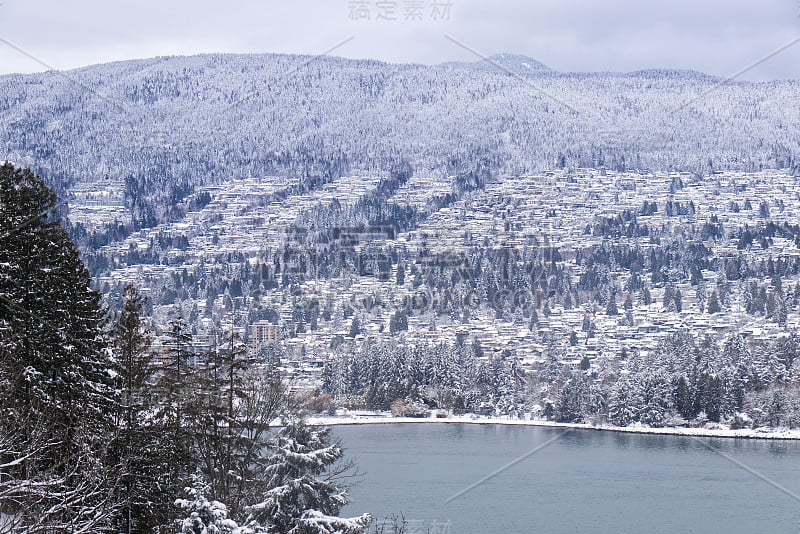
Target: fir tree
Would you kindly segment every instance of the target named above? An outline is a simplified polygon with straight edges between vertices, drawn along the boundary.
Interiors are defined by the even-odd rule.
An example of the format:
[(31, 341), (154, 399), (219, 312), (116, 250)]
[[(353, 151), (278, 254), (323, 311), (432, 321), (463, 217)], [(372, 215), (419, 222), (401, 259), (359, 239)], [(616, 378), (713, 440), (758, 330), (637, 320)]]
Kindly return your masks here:
[(118, 364), (118, 386), (122, 393), (118, 418), (116, 439), (112, 443), (112, 449), (122, 467), (120, 479), (120, 499), (124, 504), (121, 520), (121, 526), (124, 533), (150, 531), (163, 524), (165, 520), (163, 507), (159, 505), (163, 497), (158, 482), (161, 467), (159, 433), (148, 420), (147, 413), (149, 409), (149, 383), (154, 375), (150, 349), (151, 335), (141, 317), (146, 300), (133, 286), (128, 285), (125, 290), (122, 308), (113, 328), (115, 347)]
[(352, 320), (351, 325), (349, 331), (349, 337), (354, 338), (361, 334), (361, 327), (359, 319), (355, 316)]
[(226, 505), (218, 501), (208, 499), (210, 488), (204, 481), (202, 475), (197, 474), (192, 477), (193, 485), (184, 489), (189, 496), (189, 499), (177, 499), (175, 505), (184, 511), (187, 516), (178, 520), (181, 534), (232, 534), (240, 532), (238, 525), (235, 521), (229, 518), (229, 511)]
[(151, 333), (142, 322), (142, 314), (146, 299), (142, 297), (134, 286), (127, 285), (124, 293), (122, 309), (114, 327), (114, 339), (119, 372), (118, 381), (118, 386), (122, 391), (122, 397), (120, 405), (121, 424), (125, 424), (128, 428), (132, 428), (143, 408), (142, 403), (142, 396), (148, 380), (152, 375), (152, 358), (148, 351), (151, 343)]
[(710, 295), (707, 302), (706, 307), (708, 313), (711, 314), (720, 313), (721, 309), (719, 301), (716, 290), (713, 290)]
[[(37, 525), (57, 531), (83, 531), (103, 532), (110, 528), (110, 517), (117, 509), (110, 495), (114, 476), (106, 463), (105, 447), (113, 429), (118, 400), (114, 382), (114, 362), (103, 335), (104, 317), (99, 304), (99, 295), (91, 289), (89, 273), (81, 262), (76, 248), (57, 219), (55, 194), (30, 170), (3, 163), (0, 167), (0, 385), (0, 435), (14, 437), (17, 451), (25, 451), (25, 460), (0, 454), (0, 464), (12, 462), (15, 467), (4, 476), (30, 481), (32, 489), (42, 484), (32, 495), (17, 495), (11, 512), (21, 515), (28, 528)], [(49, 487), (42, 479), (58, 480), (58, 487)], [(4, 509), (9, 501), (0, 503)]]
[(612, 424), (619, 426), (627, 426), (636, 420), (636, 406), (637, 400), (634, 393), (634, 386), (630, 380), (626, 379), (617, 382), (611, 389), (609, 400), (609, 418)]
[(172, 500), (189, 481), (190, 474), (194, 472), (197, 466), (197, 459), (192, 456), (193, 418), (197, 416), (195, 403), (203, 402), (196, 395), (196, 384), (191, 372), (191, 345), (192, 337), (185, 322), (180, 317), (171, 323), (159, 376), (153, 390), (157, 398), (152, 424), (159, 437), (158, 446), (159, 454), (159, 478), (158, 482), (162, 489), (160, 506), (166, 511), (168, 517), (175, 518), (175, 511)]
[(556, 398), (554, 415), (556, 421), (572, 423), (583, 422), (587, 400), (588, 392), (588, 386), (584, 374), (580, 374), (571, 377), (565, 381)]
[(89, 275), (79, 258), (78, 252), (55, 217), (56, 197), (40, 179), (28, 170), (20, 170), (6, 164), (0, 167), (0, 233), (3, 237), (0, 249), (0, 305), (3, 311), (1, 328), (10, 334), (3, 344), (9, 351), (3, 367), (16, 371), (9, 390), (4, 391), (4, 405), (13, 409), (7, 423), (29, 425), (33, 419), (51, 426), (53, 433), (67, 438), (60, 455), (76, 444), (76, 429), (80, 427), (99, 432), (111, 427), (116, 400), (113, 385), (112, 360), (104, 345), (101, 330), (104, 321), (99, 304), (99, 295), (90, 289)]
[(404, 285), (405, 281), (405, 269), (404, 265), (401, 263), (397, 265), (396, 281), (396, 285), (400, 286)]
[(679, 414), (685, 419), (690, 420), (696, 417), (695, 404), (689, 385), (685, 377), (682, 375), (673, 381), (672, 392), (672, 404)]
[(323, 534), (333, 533), (348, 534), (361, 533), (369, 524), (372, 518), (367, 514), (354, 518), (338, 518), (339, 511), (348, 501), (347, 494), (337, 486), (331, 476), (331, 469), (343, 456), (343, 450), (338, 444), (329, 442), (329, 429), (318, 430), (307, 426), (302, 419), (292, 417), (279, 432), (271, 446), (273, 453), (266, 463), (268, 489), (262, 502), (251, 506), (247, 526), (258, 532), (272, 533)]
[(608, 303), (606, 309), (606, 314), (610, 316), (615, 316), (618, 314), (618, 310), (616, 302), (616, 293), (613, 289), (609, 296)]

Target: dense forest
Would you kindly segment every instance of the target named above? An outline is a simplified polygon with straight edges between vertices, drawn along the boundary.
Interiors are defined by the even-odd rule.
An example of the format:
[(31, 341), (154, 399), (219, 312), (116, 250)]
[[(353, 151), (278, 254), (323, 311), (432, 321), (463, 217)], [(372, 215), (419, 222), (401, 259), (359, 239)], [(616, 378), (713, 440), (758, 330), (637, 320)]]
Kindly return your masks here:
[(601, 73), (576, 74), (523, 68), (530, 58), (496, 57), (505, 71), (488, 64), (394, 65), (379, 62), (277, 55), (206, 55), (129, 61), (78, 69), (63, 77), (54, 73), (0, 76), (0, 157), (30, 166), (61, 194), (79, 183), (111, 181), (123, 192), (130, 220), (120, 221), (134, 229), (180, 218), (181, 202), (207, 184), (238, 178), (286, 173), (295, 176), (339, 176), (346, 173), (384, 172), (399, 160), (408, 159), (422, 172), (440, 169), (452, 174), (469, 171), (481, 158), (491, 160), (499, 172), (515, 175), (566, 167), (653, 170), (688, 170), (704, 174), (720, 170), (797, 169), (797, 82), (791, 81), (769, 83), (727, 82), (723, 90), (714, 90), (720, 79), (692, 72), (650, 70), (623, 74)]
[(308, 427), (279, 377), (249, 360), (235, 335), (197, 363), (189, 350), (191, 337), (183, 320), (170, 324), (170, 343), (158, 355), (150, 351), (151, 334), (142, 318), (144, 299), (133, 286), (126, 288), (121, 312), (109, 317), (103, 310), (76, 249), (56, 218), (56, 196), (34, 173), (5, 164), (0, 167), (0, 391), (0, 532), (110, 532), (256, 533), (263, 532), (363, 532), (371, 517), (339, 518), (337, 513), (348, 502), (347, 493), (337, 485), (354, 467), (341, 461), (344, 450), (322, 429)]

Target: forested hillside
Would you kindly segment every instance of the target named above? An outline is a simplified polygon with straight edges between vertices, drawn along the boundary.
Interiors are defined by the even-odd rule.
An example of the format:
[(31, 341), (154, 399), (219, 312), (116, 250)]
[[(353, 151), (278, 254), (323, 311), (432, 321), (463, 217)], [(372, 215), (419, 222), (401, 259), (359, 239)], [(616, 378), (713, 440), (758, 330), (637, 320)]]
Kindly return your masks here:
[(191, 337), (184, 321), (171, 322), (169, 346), (157, 356), (150, 351), (151, 333), (141, 315), (145, 299), (132, 285), (126, 288), (121, 312), (110, 317), (100, 305), (100, 295), (89, 288), (90, 277), (60, 222), (54, 218), (57, 198), (38, 176), (7, 164), (0, 165), (0, 432), (0, 533), (201, 533), (255, 534), (263, 532), (362, 533), (371, 517), (338, 518), (339, 512), (349, 499), (340, 485), (343, 475), (352, 474), (352, 465), (340, 463), (344, 450), (329, 438), (327, 430), (306, 427), (280, 378), (255, 366), (232, 331), (226, 349), (217, 349), (197, 365), (190, 350)]
[(176, 218), (178, 202), (202, 185), (282, 173), (323, 178), (349, 173), (387, 171), (393, 163), (408, 159), (422, 174), (436, 168), (450, 174), (469, 171), (482, 157), (501, 173), (514, 175), (567, 166), (668, 171), (752, 170), (797, 167), (800, 92), (795, 81), (763, 83), (728, 82), (692, 72), (651, 70), (624, 74), (596, 73), (561, 73), (542, 68), (525, 68), (535, 60), (513, 56), (496, 57), (502, 68), (486, 63), (453, 63), (436, 66), (397, 65), (368, 61), (276, 55), (207, 55), (192, 57), (166, 57), (94, 66), (63, 73), (0, 76), (0, 157), (31, 166), (61, 193), (78, 183), (108, 180), (116, 184), (130, 213), (127, 222), (142, 227)]
[(715, 423), (797, 426), (795, 324), (800, 316), (798, 154), (800, 95), (795, 81), (763, 83), (728, 82), (691, 72), (560, 74), (524, 57), (502, 56), (491, 62), (428, 66), (275, 55), (210, 55), (122, 62), (63, 73), (0, 77), (0, 141), (9, 159), (29, 164), (57, 189), (63, 202), (54, 204), (111, 310), (123, 308), (128, 283), (140, 288), (150, 298), (141, 312), (152, 320), (156, 350), (170, 346), (173, 324), (183, 324), (195, 363), (207, 361), (225, 331), (240, 332), (251, 357), (294, 380), (296, 387), (335, 397), (316, 404), (388, 409), (397, 400), (413, 411), (421, 407), (501, 413), (531, 413), (564, 421), (595, 420), (656, 425)]

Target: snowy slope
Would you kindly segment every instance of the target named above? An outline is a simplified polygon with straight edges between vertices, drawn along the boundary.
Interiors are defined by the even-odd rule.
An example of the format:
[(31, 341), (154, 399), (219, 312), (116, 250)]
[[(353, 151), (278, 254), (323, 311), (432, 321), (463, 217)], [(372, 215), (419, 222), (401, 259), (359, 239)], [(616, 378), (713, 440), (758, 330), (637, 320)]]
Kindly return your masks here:
[(800, 147), (800, 92), (796, 81), (762, 83), (728, 82), (692, 72), (653, 70), (626, 74), (554, 72), (533, 59), (505, 54), (492, 58), (500, 67), (484, 62), (427, 66), (283, 55), (205, 55), (189, 57), (166, 57), (98, 65), (68, 72), (0, 77), (0, 158), (29, 164), (57, 184), (132, 177), (156, 183), (195, 185), (269, 174), (277, 168), (314, 168), (339, 160), (352, 172), (386, 169), (388, 163), (404, 157), (420, 168), (464, 167), (485, 156), (509, 173), (533, 172), (562, 164), (595, 167), (699, 170), (785, 168), (795, 165)]

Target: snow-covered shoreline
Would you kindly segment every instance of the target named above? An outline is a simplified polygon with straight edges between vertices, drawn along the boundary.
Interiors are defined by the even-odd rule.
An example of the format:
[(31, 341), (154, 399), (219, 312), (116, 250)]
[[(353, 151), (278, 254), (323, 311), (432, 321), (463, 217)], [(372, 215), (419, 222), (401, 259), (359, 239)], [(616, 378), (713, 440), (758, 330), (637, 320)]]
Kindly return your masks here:
[(596, 425), (581, 423), (560, 423), (546, 420), (532, 419), (516, 419), (469, 414), (460, 416), (434, 417), (394, 417), (389, 414), (356, 412), (358, 413), (338, 416), (312, 416), (307, 419), (310, 425), (329, 426), (378, 424), (406, 424), (413, 423), (422, 424), (433, 423), (456, 424), (486, 424), (516, 426), (531, 426), (616, 432), (626, 433), (724, 438), (779, 440), (800, 440), (800, 429), (718, 429), (679, 427), (652, 428), (641, 425), (632, 425), (628, 427), (622, 427), (610, 425)]

